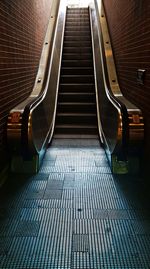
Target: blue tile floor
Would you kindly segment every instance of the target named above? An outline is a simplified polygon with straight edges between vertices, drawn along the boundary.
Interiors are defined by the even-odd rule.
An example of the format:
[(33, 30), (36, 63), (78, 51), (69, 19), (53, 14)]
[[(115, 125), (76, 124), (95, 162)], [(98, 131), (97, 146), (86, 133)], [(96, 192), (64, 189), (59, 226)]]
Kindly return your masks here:
[(66, 140), (54, 139), (46, 154), (41, 168), (38, 174), (34, 176), (24, 175), (10, 175), (9, 179), (1, 191), (0, 198), (0, 269), (116, 269), (150, 269), (150, 205), (147, 201), (142, 180), (138, 178), (130, 176), (112, 176), (104, 151), (100, 146), (98, 140), (81, 140), (75, 139), (71, 140), (67, 139)]

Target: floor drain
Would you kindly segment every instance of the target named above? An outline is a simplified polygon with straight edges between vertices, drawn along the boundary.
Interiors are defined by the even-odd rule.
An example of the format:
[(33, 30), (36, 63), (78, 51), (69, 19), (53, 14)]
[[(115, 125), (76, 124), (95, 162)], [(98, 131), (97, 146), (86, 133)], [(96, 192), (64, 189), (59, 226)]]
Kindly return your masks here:
[(78, 208), (78, 212), (81, 212), (83, 210), (80, 208)]

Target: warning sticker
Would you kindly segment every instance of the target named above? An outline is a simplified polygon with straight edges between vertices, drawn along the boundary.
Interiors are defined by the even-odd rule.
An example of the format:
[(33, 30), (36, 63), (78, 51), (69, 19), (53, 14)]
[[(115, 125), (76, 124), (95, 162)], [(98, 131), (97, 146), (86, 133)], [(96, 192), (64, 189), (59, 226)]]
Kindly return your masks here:
[(136, 114), (132, 116), (133, 120), (133, 123), (138, 123), (136, 124), (140, 123), (140, 119), (139, 115)]
[(20, 114), (22, 113), (18, 112), (13, 112), (11, 115), (11, 123), (19, 123), (20, 119)]

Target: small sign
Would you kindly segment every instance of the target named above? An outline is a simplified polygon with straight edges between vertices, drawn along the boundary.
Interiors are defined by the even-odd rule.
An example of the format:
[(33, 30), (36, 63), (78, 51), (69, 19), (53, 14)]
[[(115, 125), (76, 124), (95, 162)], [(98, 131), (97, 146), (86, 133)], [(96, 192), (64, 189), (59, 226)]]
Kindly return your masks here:
[(134, 114), (133, 116), (132, 114), (133, 122), (133, 123), (137, 124), (140, 123), (140, 118), (138, 114)]
[(11, 115), (11, 123), (19, 123), (20, 119), (20, 114), (22, 113), (18, 112), (13, 112)]
[(144, 81), (145, 75), (146, 70), (142, 69), (138, 69), (137, 72), (137, 82), (142, 85), (144, 85)]

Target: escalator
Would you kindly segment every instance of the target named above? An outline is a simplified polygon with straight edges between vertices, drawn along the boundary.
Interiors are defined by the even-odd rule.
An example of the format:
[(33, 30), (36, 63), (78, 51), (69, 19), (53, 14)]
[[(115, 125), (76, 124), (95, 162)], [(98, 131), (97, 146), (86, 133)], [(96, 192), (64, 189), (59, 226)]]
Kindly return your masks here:
[(50, 22), (44, 43), (43, 49), (34, 88), (29, 98), (10, 111), (8, 118), (7, 133), (8, 145), (11, 157), (11, 170), (15, 172), (36, 173), (38, 172), (47, 148), (50, 144), (53, 137), (58, 138), (99, 138), (99, 139), (105, 150), (112, 172), (117, 174), (136, 173), (140, 171), (140, 159), (144, 136), (144, 129), (143, 116), (141, 110), (124, 97), (121, 93), (117, 77), (109, 33), (104, 9), (101, 1), (101, 6), (96, 0), (91, 1), (89, 8), (69, 8), (65, 6), (63, 0), (61, 0), (57, 20), (52, 31)]
[(94, 73), (92, 49), (91, 33), (90, 29), (89, 8), (68, 8), (67, 10), (64, 37), (62, 60), (61, 68), (59, 89), (58, 96), (57, 111), (55, 127), (55, 138), (61, 137), (86, 137), (87, 138), (98, 137), (97, 119), (96, 110), (96, 101), (95, 90)]

